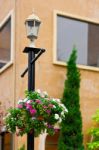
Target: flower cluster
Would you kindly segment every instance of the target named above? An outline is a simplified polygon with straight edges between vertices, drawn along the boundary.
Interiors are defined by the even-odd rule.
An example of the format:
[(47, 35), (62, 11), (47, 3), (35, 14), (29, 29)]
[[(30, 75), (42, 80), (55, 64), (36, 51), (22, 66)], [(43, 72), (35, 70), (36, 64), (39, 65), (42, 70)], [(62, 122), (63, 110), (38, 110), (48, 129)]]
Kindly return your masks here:
[(48, 134), (53, 135), (55, 132), (56, 131), (55, 126), (58, 122), (59, 125), (64, 118), (68, 111), (64, 105), (60, 103), (60, 100), (58, 99), (50, 98), (46, 92), (42, 92), (42, 93), (38, 90), (39, 91), (30, 92), (26, 91), (26, 97), (25, 99), (21, 99), (19, 100), (16, 108), (10, 109), (5, 119), (6, 126), (9, 131), (14, 133), (15, 131), (17, 135), (21, 135), (21, 136), (26, 133), (30, 133), (34, 132), (34, 135), (37, 136), (42, 133), (46, 131)]

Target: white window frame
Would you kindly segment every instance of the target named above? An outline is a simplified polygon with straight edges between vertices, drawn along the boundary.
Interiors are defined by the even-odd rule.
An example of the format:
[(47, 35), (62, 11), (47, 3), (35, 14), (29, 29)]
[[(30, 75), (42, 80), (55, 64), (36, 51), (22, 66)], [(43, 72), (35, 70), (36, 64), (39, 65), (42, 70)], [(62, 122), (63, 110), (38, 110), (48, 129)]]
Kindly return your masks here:
[[(68, 65), (64, 62), (57, 60), (57, 17), (58, 15), (66, 17), (71, 17), (69, 18), (77, 19), (83, 21), (85, 21), (91, 23), (98, 24), (99, 26), (99, 22), (98, 19), (94, 19), (92, 20), (86, 17), (82, 17), (77, 15), (74, 15), (67, 13), (56, 10), (54, 10), (53, 17), (53, 64), (58, 65), (64, 66)], [(88, 70), (95, 71), (99, 71), (99, 67), (95, 67), (82, 65), (78, 65), (77, 64), (78, 68)]]
[[(14, 20), (15, 22), (14, 15), (14, 10), (11, 10), (7, 15), (2, 21), (1, 23), (0, 21), (0, 28), (2, 28), (5, 23), (9, 20), (10, 17), (11, 19), (11, 49), (10, 58), (11, 58), (9, 62), (0, 69), (0, 74), (3, 72), (13, 64), (14, 52), (14, 45), (15, 39), (14, 41), (15, 37), (15, 34), (14, 36), (15, 31), (14, 26), (15, 25)], [(2, 62), (3, 62), (3, 61), (2, 60)]]

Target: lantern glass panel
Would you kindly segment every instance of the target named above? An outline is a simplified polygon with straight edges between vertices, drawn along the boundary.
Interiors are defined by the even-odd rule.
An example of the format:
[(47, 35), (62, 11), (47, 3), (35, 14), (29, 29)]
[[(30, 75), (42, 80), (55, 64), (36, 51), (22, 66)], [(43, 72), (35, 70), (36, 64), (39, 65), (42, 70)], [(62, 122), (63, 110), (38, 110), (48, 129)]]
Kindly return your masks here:
[(27, 33), (27, 37), (36, 38), (37, 38), (40, 24), (41, 23), (35, 20), (34, 21), (30, 21), (26, 22)]

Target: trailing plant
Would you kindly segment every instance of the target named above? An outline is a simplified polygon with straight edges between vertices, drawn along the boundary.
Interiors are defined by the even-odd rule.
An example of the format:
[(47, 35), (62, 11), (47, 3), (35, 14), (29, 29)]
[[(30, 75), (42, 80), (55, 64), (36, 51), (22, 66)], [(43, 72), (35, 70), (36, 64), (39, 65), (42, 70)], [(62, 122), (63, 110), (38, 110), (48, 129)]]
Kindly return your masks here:
[(35, 91), (34, 92), (30, 91), (31, 92), (27, 91), (25, 93), (25, 99), (22, 99), (18, 101), (18, 104), (16, 108), (13, 108), (9, 109), (9, 111), (5, 119), (6, 126), (8, 130), (9, 131), (14, 133), (15, 131), (17, 135), (21, 135), (21, 136), (26, 133), (30, 133), (34, 132), (35, 136), (40, 136), (38, 135), (46, 131), (48, 134), (52, 135), (54, 134), (56, 130), (54, 127), (58, 122), (60, 124), (64, 117), (67, 113), (67, 111), (66, 107), (62, 104), (61, 104), (59, 99), (50, 98), (45, 92)]
[(89, 133), (91, 136), (91, 142), (88, 143), (88, 149), (91, 150), (99, 150), (99, 109), (98, 109), (95, 114), (92, 118), (95, 122), (96, 123), (96, 127), (92, 127), (89, 131)]
[(79, 94), (80, 84), (80, 73), (76, 65), (77, 53), (76, 49), (74, 48), (71, 55), (70, 56), (69, 60), (66, 67), (67, 69), (67, 73), (66, 77), (64, 90), (63, 95), (63, 97), (61, 101), (65, 106), (68, 110), (68, 115), (66, 115), (64, 120), (62, 122), (60, 135), (59, 140), (58, 146), (58, 150), (83, 150), (84, 148), (83, 143), (82, 126), (82, 119), (80, 109), (80, 102), (79, 104), (80, 98)]

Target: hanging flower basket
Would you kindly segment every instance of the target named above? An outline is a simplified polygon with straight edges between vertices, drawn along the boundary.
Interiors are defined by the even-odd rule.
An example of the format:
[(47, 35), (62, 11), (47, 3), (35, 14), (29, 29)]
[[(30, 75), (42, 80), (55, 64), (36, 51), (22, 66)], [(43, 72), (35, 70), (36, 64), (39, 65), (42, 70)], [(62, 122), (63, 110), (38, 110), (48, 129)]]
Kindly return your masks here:
[(18, 104), (16, 108), (10, 109), (5, 119), (6, 126), (8, 130), (9, 131), (13, 133), (16, 132), (17, 135), (21, 135), (28, 133), (32, 133), (34, 129), (34, 135), (37, 136), (46, 131), (48, 134), (53, 135), (55, 132), (56, 131), (54, 127), (55, 127), (56, 124), (59, 124), (59, 126), (61, 122), (64, 118), (68, 111), (64, 105), (60, 103), (59, 99), (50, 98), (47, 94), (46, 92), (41, 93), (40, 91), (36, 91), (32, 92), (26, 91), (25, 94), (26, 94), (26, 98), (18, 101)]

